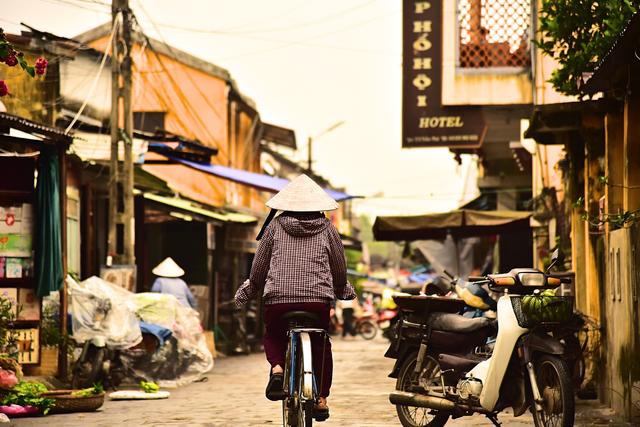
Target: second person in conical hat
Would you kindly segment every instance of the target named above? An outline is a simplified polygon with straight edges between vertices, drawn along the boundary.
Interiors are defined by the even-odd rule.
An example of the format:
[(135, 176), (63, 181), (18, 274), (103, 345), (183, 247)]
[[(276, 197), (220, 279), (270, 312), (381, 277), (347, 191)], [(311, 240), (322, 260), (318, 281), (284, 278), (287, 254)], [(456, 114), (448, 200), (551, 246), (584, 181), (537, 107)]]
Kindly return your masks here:
[[(323, 212), (338, 209), (338, 204), (325, 191), (306, 175), (299, 175), (265, 204), (273, 210), (268, 219), (274, 220), (264, 226), (260, 234), (261, 239), (256, 252), (249, 277), (238, 290), (235, 296), (236, 306), (241, 307), (261, 291), (265, 305), (264, 312), (265, 333), (264, 346), (267, 359), (272, 367), (266, 394), (271, 401), (283, 399), (283, 373), (287, 344), (287, 322), (281, 319), (286, 313), (294, 311), (314, 312), (319, 318), (319, 327), (328, 330), (330, 322), (330, 305), (336, 299), (351, 300), (356, 297), (353, 287), (347, 280), (345, 254), (339, 233)], [(324, 420), (329, 416), (326, 401), (330, 390), (332, 378), (332, 359), (330, 342), (315, 334), (312, 338), (313, 360), (320, 397), (314, 409), (317, 420)], [(282, 213), (278, 216), (273, 215), (277, 211)]]
[(157, 276), (152, 286), (151, 292), (156, 292), (174, 295), (179, 302), (188, 307), (196, 309), (196, 301), (185, 281), (180, 278), (186, 273), (171, 257), (167, 257), (151, 271)]

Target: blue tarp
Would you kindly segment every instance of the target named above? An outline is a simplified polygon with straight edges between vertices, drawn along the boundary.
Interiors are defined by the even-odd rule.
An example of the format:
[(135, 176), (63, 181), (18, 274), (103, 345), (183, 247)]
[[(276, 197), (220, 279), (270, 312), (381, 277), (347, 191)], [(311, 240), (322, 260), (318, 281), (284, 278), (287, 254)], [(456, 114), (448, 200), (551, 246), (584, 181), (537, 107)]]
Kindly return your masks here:
[(162, 326), (141, 321), (140, 322), (140, 328), (142, 333), (147, 333), (155, 336), (159, 343), (157, 348), (161, 348), (164, 344), (165, 341), (169, 339), (172, 335), (172, 331), (169, 329)]
[[(284, 188), (289, 182), (287, 179), (269, 176), (270, 175), (256, 173), (224, 166), (198, 163), (182, 159), (176, 157), (166, 156), (170, 159), (183, 164), (194, 169), (213, 175), (217, 177), (233, 181), (242, 184), (250, 186), (263, 191), (274, 192), (278, 192)], [(339, 202), (357, 197), (345, 193), (325, 188), (328, 195)]]

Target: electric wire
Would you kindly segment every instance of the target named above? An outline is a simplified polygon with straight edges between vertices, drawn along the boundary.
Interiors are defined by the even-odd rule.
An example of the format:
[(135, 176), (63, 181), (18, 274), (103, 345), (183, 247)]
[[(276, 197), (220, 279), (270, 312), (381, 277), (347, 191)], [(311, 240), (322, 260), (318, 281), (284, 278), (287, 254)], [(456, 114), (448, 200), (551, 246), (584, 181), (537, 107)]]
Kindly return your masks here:
[(233, 34), (245, 34), (264, 33), (283, 32), (312, 26), (329, 22), (337, 17), (343, 17), (348, 14), (365, 7), (376, 1), (377, 0), (370, 0), (365, 2), (340, 11), (329, 14), (315, 20), (299, 23), (285, 27), (281, 27), (261, 29), (238, 31), (234, 32), (229, 30), (201, 29), (197, 29), (165, 23), (158, 23), (157, 25), (167, 28), (184, 31), (209, 34), (224, 34), (228, 35)]
[(112, 11), (103, 10), (99, 10), (95, 8), (86, 6), (84, 5), (75, 3), (68, 0), (39, 0), (47, 3), (60, 5), (61, 4), (74, 7), (85, 10), (100, 14), (110, 15)]
[[(199, 85), (194, 81), (192, 76), (187, 71), (186, 76), (193, 86), (202, 97), (205, 102), (212, 110), (217, 115), (219, 119), (224, 120), (222, 114), (218, 110), (216, 106), (210, 103), (209, 98), (206, 94), (203, 93)], [(158, 34), (162, 41), (172, 54), (175, 56), (175, 53), (172, 46), (168, 44), (166, 40), (155, 24), (149, 13), (147, 12), (142, 3), (142, 0), (137, 2), (142, 11), (148, 18)], [(152, 44), (148, 37), (145, 36), (148, 44), (152, 49)]]
[(90, 99), (92, 97), (100, 77), (110, 51), (115, 33), (118, 31), (118, 27), (122, 24), (122, 13), (118, 12), (113, 22), (113, 25), (109, 40), (104, 53), (98, 70), (82, 105), (71, 122), (65, 130), (65, 134), (68, 134), (84, 110)]
[(396, 10), (395, 12), (387, 13), (383, 15), (379, 15), (358, 23), (343, 27), (339, 29), (322, 33), (300, 40), (296, 40), (281, 44), (281, 45), (266, 49), (247, 52), (241, 54), (218, 59), (218, 61), (222, 61), (240, 58), (242, 57), (259, 55), (295, 45), (300, 45), (304, 46), (304, 43), (317, 38), (337, 34), (346, 31), (350, 31), (356, 28), (366, 25), (379, 19), (389, 17), (400, 12), (400, 10)]

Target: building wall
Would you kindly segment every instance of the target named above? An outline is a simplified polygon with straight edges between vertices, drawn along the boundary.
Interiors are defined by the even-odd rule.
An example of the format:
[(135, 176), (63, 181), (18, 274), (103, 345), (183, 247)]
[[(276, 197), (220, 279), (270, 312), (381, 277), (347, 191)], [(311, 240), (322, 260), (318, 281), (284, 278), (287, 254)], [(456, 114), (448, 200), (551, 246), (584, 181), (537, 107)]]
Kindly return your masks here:
[[(30, 76), (18, 65), (10, 67), (3, 64), (0, 67), (0, 80), (4, 80), (9, 88), (9, 95), (0, 98), (0, 111), (2, 111), (1, 105), (3, 104), (7, 112), (39, 123), (50, 124), (49, 103), (49, 97), (45, 78), (40, 77), (34, 78)], [(34, 54), (27, 51), (23, 51), (26, 59), (28, 63), (33, 64), (39, 55)], [(48, 73), (58, 64), (55, 61), (50, 66)]]
[[(133, 68), (133, 111), (165, 112), (165, 129), (170, 132), (197, 140), (204, 145), (218, 149), (218, 154), (212, 158), (212, 163), (260, 173), (258, 154), (253, 148), (254, 140), (246, 137), (249, 126), (241, 113), (230, 113), (230, 90), (227, 81), (180, 62), (169, 56), (154, 52), (148, 45), (143, 49), (137, 42), (132, 49)], [(237, 184), (180, 166), (146, 165), (144, 169), (166, 181), (185, 196), (210, 205), (260, 209), (264, 196)], [(104, 37), (88, 44), (99, 51), (105, 49), (109, 37)]]
[(640, 365), (636, 362), (639, 352), (638, 325), (638, 287), (636, 262), (637, 234), (626, 228), (611, 232), (609, 238), (609, 249), (607, 255), (607, 270), (606, 291), (602, 297), (607, 300), (605, 316), (606, 320), (607, 362), (605, 366), (605, 374), (608, 379), (609, 383), (604, 396), (616, 412), (631, 415), (640, 415), (640, 410), (635, 404), (640, 396), (638, 390), (633, 387), (640, 385)]
[(457, 68), (458, 37), (457, 0), (443, 0), (443, 64), (442, 101), (444, 105), (492, 105), (531, 104), (533, 92), (529, 69), (511, 69), (501, 70), (493, 68), (474, 70), (463, 70)]

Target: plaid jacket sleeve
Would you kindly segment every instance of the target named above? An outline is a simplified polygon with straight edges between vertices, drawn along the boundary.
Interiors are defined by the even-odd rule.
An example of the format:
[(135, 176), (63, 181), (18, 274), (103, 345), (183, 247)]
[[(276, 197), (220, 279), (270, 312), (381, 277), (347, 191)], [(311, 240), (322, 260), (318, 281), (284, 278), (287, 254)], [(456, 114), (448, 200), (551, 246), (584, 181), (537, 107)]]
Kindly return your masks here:
[(265, 283), (269, 269), (273, 244), (274, 228), (273, 221), (268, 227), (258, 245), (252, 265), (249, 279), (246, 280), (238, 289), (235, 295), (235, 305), (239, 308), (255, 297), (258, 291), (264, 288)]
[(353, 286), (348, 282), (347, 277), (346, 261), (344, 249), (341, 239), (337, 230), (333, 225), (329, 225), (329, 260), (333, 282), (334, 292), (337, 299), (344, 300), (350, 300), (356, 298), (356, 295)]

